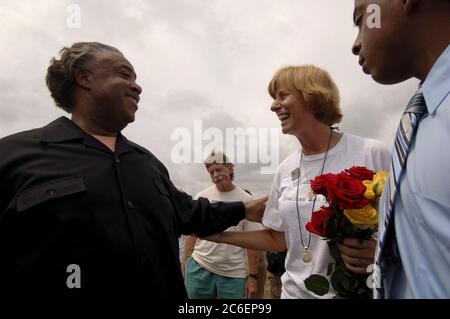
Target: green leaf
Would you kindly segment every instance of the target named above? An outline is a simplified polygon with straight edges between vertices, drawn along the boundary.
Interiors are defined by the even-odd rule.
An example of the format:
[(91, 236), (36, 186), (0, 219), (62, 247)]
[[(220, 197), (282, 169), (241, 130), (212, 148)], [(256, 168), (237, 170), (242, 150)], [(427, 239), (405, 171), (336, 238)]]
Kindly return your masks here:
[(334, 263), (330, 263), (328, 266), (327, 271), (327, 276), (330, 276), (332, 273), (334, 267)]
[(310, 276), (304, 280), (304, 283), (307, 289), (311, 291), (320, 296), (322, 296), (329, 292), (330, 286), (330, 284), (327, 278), (323, 276), (319, 275), (312, 275)]
[(332, 285), (333, 289), (343, 297), (345, 297), (348, 295), (349, 289), (352, 283), (352, 278), (347, 276), (344, 271), (343, 268), (339, 267), (340, 268), (336, 268), (330, 280)]

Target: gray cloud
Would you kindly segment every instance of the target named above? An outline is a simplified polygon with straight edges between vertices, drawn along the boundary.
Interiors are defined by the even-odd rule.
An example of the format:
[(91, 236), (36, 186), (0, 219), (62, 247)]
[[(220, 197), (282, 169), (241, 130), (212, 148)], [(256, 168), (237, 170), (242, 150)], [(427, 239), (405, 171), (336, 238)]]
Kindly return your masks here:
[[(0, 136), (43, 125), (64, 113), (54, 106), (44, 81), (48, 61), (64, 46), (77, 41), (100, 41), (116, 46), (123, 52), (135, 67), (139, 83), (143, 88), (136, 121), (125, 129), (124, 133), (131, 139), (151, 150), (168, 168), (175, 184), (194, 194), (211, 183), (202, 164), (174, 164), (171, 158), (171, 150), (175, 143), (170, 136), (178, 127), (193, 130), (194, 120), (201, 120), (205, 128), (214, 127), (223, 131), (227, 128), (279, 128), (279, 122), (269, 109), (271, 100), (267, 93), (267, 85), (275, 71), (283, 65), (311, 63), (326, 68), (335, 79), (341, 91), (344, 121), (340, 127), (346, 132), (377, 138), (391, 144), (402, 108), (417, 85), (416, 81), (409, 81), (402, 85), (390, 87), (380, 86), (362, 72), (350, 50), (357, 30), (352, 26), (353, 1), (317, 0), (247, 0), (241, 1), (219, 0), (160, 0), (76, 1), (81, 9), (81, 29), (67, 28), (67, 6), (74, 1), (23, 1), (3, 0), (0, 5), (0, 40), (2, 44), (0, 71)], [(235, 182), (257, 194), (266, 194), (270, 188), (272, 175), (260, 175), (259, 164), (237, 164)], [(298, 147), (298, 142), (290, 136), (280, 136), (280, 161)]]

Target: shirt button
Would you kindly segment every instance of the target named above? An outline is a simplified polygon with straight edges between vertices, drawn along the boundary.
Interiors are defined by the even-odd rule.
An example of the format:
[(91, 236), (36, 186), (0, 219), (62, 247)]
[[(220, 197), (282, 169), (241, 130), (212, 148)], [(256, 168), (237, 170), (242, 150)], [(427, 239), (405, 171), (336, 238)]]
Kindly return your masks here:
[(133, 209), (134, 206), (132, 201), (128, 201), (127, 204), (127, 206), (131, 209)]
[(56, 190), (54, 189), (50, 189), (46, 191), (46, 194), (50, 197), (52, 197), (56, 195)]
[(118, 165), (120, 163), (120, 159), (117, 157), (116, 156), (115, 161)]

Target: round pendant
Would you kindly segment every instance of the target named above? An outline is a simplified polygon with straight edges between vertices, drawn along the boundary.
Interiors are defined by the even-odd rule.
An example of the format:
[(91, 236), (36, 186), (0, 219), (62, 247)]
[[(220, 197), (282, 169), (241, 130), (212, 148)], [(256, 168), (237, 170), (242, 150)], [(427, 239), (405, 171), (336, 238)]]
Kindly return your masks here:
[(308, 263), (312, 261), (312, 255), (308, 248), (304, 248), (302, 254), (302, 260), (306, 263)]

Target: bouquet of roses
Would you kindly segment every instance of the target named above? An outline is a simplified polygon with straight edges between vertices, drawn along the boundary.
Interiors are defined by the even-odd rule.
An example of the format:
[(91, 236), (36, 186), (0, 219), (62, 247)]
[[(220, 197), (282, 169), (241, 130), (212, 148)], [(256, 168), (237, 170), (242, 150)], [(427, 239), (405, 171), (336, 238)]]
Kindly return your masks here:
[(336, 294), (336, 298), (372, 298), (372, 291), (367, 282), (368, 274), (362, 275), (356, 274), (347, 269), (341, 258), (341, 254), (336, 244), (346, 238), (356, 238), (362, 240), (369, 240), (378, 227), (378, 213), (377, 209), (380, 196), (383, 190), (387, 175), (386, 170), (376, 173), (364, 167), (355, 166), (336, 174), (327, 173), (316, 177), (311, 183), (312, 192), (322, 195), (327, 199), (329, 206), (322, 206), (319, 211), (313, 212), (311, 220), (306, 226), (307, 230), (322, 237), (328, 241), (331, 256), (336, 260), (328, 266), (327, 277), (314, 274), (304, 280), (306, 288), (318, 295), (323, 295), (329, 292), (331, 282), (332, 289)]

